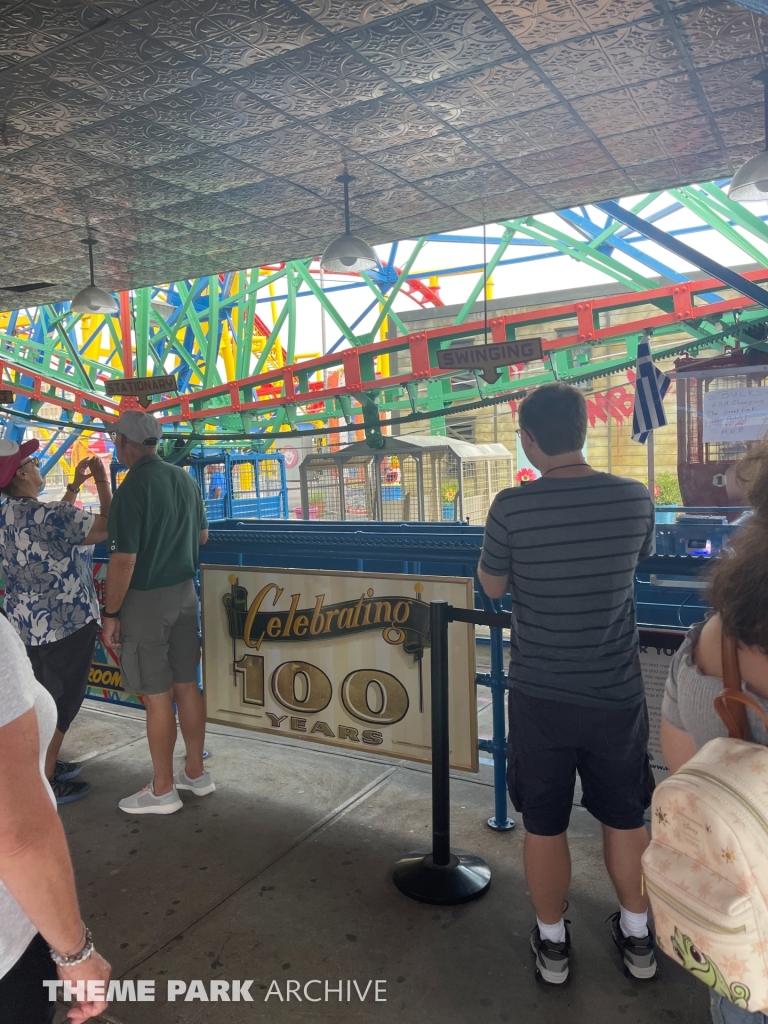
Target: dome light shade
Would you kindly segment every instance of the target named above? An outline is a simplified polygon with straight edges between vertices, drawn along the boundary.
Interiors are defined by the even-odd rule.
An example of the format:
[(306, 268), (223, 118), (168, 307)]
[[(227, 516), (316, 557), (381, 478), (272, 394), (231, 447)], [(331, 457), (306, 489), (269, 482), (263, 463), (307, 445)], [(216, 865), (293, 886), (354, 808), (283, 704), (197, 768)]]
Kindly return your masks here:
[(88, 247), (89, 258), (90, 284), (78, 292), (71, 301), (70, 307), (72, 312), (84, 314), (97, 313), (108, 315), (118, 313), (118, 307), (117, 302), (111, 294), (95, 285), (94, 280), (93, 246), (97, 244), (97, 240), (89, 237), (80, 241)]
[(755, 202), (768, 200), (768, 70), (764, 70), (753, 77), (753, 82), (761, 82), (764, 88), (764, 104), (765, 132), (766, 138), (764, 151), (749, 159), (734, 175), (728, 189), (728, 195), (730, 199), (740, 202)]
[(362, 239), (354, 235), (345, 233), (332, 241), (323, 252), (320, 262), (323, 270), (349, 273), (354, 272), (367, 271), (375, 268), (380, 264), (373, 248)]
[(92, 284), (80, 290), (71, 301), (71, 311), (77, 313), (85, 313), (116, 314), (118, 310), (117, 302), (111, 294)]
[(747, 161), (735, 174), (730, 184), (728, 191), (729, 198), (739, 202), (754, 202), (768, 200), (768, 150), (764, 150)]
[(349, 184), (356, 179), (345, 170), (344, 173), (335, 179), (344, 186), (345, 233), (332, 241), (326, 248), (320, 260), (320, 265), (323, 270), (345, 273), (363, 272), (379, 267), (379, 261), (374, 249), (362, 239), (351, 234), (350, 225)]

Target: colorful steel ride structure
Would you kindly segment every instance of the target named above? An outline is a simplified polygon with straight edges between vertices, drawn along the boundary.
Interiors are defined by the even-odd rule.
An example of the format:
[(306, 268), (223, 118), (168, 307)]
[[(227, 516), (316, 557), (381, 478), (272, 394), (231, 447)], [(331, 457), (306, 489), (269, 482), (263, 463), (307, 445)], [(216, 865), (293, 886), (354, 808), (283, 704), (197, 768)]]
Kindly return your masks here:
[[(12, 390), (15, 400), (0, 412), (0, 430), (14, 438), (32, 423), (47, 430), (44, 460), (48, 469), (60, 459), (75, 461), (80, 436), (109, 428), (119, 412), (119, 401), (106, 396), (106, 381), (175, 373), (179, 392), (151, 403), (168, 434), (168, 451), (184, 452), (203, 442), (265, 450), (276, 436), (360, 429), (374, 446), (388, 424), (425, 421), (423, 432), (443, 433), (446, 416), (484, 405), (509, 401), (546, 380), (586, 381), (633, 365), (640, 336), (648, 331), (657, 357), (737, 345), (762, 346), (768, 334), (768, 293), (759, 283), (768, 281), (768, 227), (762, 218), (728, 199), (720, 181), (645, 195), (630, 208), (611, 203), (560, 211), (556, 218), (527, 217), (498, 223), (485, 238), (476, 231), (418, 238), (401, 266), (395, 242), (378, 271), (353, 277), (324, 274), (313, 258), (118, 293), (119, 312), (115, 316), (74, 315), (66, 303), (0, 313), (0, 388)], [(619, 294), (520, 313), (478, 318), (478, 303), (499, 267), (551, 260), (565, 255), (590, 267), (626, 289)], [(472, 338), (496, 342), (535, 336), (543, 338), (543, 360), (503, 368), (491, 384), (477, 373), (456, 390), (452, 372), (437, 366), (437, 350)], [(452, 324), (413, 333), (394, 308), (397, 296), (408, 296), (417, 307), (441, 307), (440, 282), (460, 273), (476, 276), (470, 293)], [(740, 276), (687, 246), (682, 237), (712, 231), (739, 249), (757, 268)], [(299, 354), (297, 341), (306, 329), (307, 299), (334, 333), (322, 354)], [(474, 247), (483, 256), (462, 266), (424, 266), (434, 241)], [(687, 259), (708, 275), (693, 281), (658, 258), (659, 246)], [(341, 312), (337, 295), (352, 292), (360, 308), (353, 319)], [(663, 231), (679, 211), (688, 211), (687, 226)], [(651, 254), (643, 244), (650, 238), (657, 245)]]

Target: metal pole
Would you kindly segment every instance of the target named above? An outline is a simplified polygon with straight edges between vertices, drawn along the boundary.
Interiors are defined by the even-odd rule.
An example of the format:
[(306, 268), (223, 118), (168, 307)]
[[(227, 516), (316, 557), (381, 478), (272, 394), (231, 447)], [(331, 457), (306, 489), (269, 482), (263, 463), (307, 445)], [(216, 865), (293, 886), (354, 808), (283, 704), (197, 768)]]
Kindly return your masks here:
[(505, 831), (513, 829), (516, 822), (507, 815), (507, 785), (506, 781), (507, 747), (504, 699), (506, 690), (504, 668), (503, 643), (503, 633), (501, 628), (491, 626), (491, 662), (490, 685), (492, 697), (492, 716), (493, 730), (492, 747), (493, 755), (495, 816), (488, 820), (488, 825), (495, 830)]
[(450, 811), (448, 677), (448, 605), (445, 600), (430, 602), (431, 671), (432, 777), (433, 861), (436, 866), (444, 866), (450, 863)]
[(647, 442), (647, 456), (648, 478), (648, 488), (652, 502), (655, 506), (655, 460), (654, 437), (654, 431), (650, 430)]

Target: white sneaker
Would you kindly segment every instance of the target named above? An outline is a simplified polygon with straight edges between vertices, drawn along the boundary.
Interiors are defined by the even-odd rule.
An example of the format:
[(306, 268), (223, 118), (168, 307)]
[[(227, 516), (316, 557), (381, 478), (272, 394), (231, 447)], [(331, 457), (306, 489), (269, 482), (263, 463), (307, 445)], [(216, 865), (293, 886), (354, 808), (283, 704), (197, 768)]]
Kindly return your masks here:
[(169, 792), (160, 796), (154, 795), (153, 783), (151, 783), (140, 791), (119, 801), (118, 807), (128, 814), (171, 814), (181, 809), (183, 805), (175, 787)]
[(187, 776), (185, 770), (180, 770), (174, 777), (174, 781), (176, 789), (190, 791), (200, 797), (207, 795), (215, 791), (216, 787), (209, 772), (204, 770), (203, 774), (199, 778), (191, 779)]

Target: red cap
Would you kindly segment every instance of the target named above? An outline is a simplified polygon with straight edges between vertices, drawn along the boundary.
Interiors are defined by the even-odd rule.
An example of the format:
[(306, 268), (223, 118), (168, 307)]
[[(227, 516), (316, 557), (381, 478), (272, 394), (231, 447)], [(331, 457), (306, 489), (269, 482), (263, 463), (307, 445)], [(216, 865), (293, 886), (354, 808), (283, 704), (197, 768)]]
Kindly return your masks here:
[(0, 488), (6, 487), (12, 481), (21, 462), (39, 448), (39, 442), (36, 438), (20, 444), (6, 440), (0, 440)]

